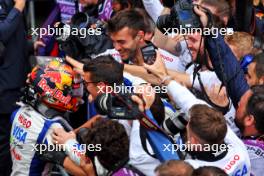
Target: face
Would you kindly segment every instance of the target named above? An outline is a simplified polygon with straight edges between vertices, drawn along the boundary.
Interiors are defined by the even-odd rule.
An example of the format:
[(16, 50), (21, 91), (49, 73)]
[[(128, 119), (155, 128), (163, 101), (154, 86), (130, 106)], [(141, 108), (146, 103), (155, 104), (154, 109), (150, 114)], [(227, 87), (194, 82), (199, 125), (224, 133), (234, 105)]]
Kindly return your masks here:
[(98, 92), (97, 83), (92, 82), (91, 78), (91, 74), (89, 72), (85, 72), (84, 75), (84, 80), (85, 86), (88, 92), (89, 92), (93, 99), (95, 99), (99, 93)]
[(122, 8), (122, 7), (120, 3), (119, 2), (114, 0), (112, 3), (112, 7), (115, 12), (117, 12), (123, 9)]
[(194, 61), (196, 61), (197, 57), (200, 52), (201, 55), (204, 47), (204, 43), (200, 34), (196, 33), (195, 34), (189, 35), (187, 37), (187, 45), (191, 53), (192, 59)]
[(246, 74), (246, 78), (247, 82), (250, 86), (257, 85), (259, 84), (259, 80), (256, 74), (256, 62), (253, 62), (249, 64), (248, 67), (248, 73)]
[(247, 116), (246, 110), (247, 104), (249, 99), (252, 94), (249, 90), (248, 92), (245, 93), (241, 98), (239, 102), (238, 107), (236, 112), (236, 116), (235, 120), (236, 124), (243, 134), (245, 130), (245, 120)]
[(140, 37), (138, 36), (134, 37), (132, 33), (132, 30), (127, 27), (124, 28), (117, 32), (110, 34), (110, 36), (113, 42), (113, 44), (116, 50), (120, 53), (122, 60), (126, 60), (130, 58), (135, 58), (135, 57), (137, 53), (140, 49)]

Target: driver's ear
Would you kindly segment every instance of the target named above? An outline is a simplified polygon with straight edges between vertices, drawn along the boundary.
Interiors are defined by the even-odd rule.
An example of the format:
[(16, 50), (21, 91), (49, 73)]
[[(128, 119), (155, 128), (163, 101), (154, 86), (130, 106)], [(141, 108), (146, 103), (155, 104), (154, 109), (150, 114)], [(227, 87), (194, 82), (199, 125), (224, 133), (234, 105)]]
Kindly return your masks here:
[(255, 119), (253, 115), (247, 115), (244, 120), (244, 125), (247, 127), (254, 125), (255, 121)]
[(259, 84), (262, 85), (264, 84), (264, 76), (262, 76), (259, 80)]

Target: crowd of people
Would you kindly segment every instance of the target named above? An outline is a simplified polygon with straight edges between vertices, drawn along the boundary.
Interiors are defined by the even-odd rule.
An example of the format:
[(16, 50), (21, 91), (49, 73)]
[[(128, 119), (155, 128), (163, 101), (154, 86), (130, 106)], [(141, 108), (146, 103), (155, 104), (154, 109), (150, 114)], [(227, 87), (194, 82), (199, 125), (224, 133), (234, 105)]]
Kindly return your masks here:
[[(238, 176), (262, 176), (264, 160), (264, 0), (180, 0), (176, 1), (164, 0), (79, 0), (84, 10), (76, 16), (84, 18), (84, 22), (76, 17), (68, 25), (56, 23), (55, 27), (69, 28), (79, 26), (89, 29), (104, 28), (101, 36), (88, 36), (84, 39), (78, 35), (74, 37), (55, 36), (64, 47), (58, 47), (65, 53), (64, 57), (43, 57), (33, 68), (29, 62), (29, 55), (34, 55), (39, 47), (47, 46), (41, 39), (34, 43), (27, 40), (25, 18), (26, 0), (0, 0), (0, 176), (46, 175), (131, 176), (137, 175), (156, 176), (223, 176), (227, 175)], [(202, 29), (186, 33), (178, 32), (180, 28), (189, 29)], [(228, 29), (225, 35), (220, 32)], [(78, 57), (73, 57), (82, 52)]]

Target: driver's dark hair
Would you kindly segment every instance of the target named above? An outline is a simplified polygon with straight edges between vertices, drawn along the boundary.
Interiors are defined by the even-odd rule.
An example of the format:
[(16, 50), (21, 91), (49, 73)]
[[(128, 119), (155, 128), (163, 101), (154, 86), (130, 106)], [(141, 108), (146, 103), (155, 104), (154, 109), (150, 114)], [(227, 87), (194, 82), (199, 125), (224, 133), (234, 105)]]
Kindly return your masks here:
[(84, 66), (83, 69), (84, 72), (89, 72), (91, 75), (91, 81), (96, 83), (97, 82), (104, 82), (110, 85), (110, 86), (114, 86), (114, 82), (117, 85), (121, 85), (123, 82), (123, 74), (124, 68), (123, 64), (122, 64), (118, 62), (110, 55), (105, 55), (107, 56), (100, 56), (94, 59), (87, 61)]

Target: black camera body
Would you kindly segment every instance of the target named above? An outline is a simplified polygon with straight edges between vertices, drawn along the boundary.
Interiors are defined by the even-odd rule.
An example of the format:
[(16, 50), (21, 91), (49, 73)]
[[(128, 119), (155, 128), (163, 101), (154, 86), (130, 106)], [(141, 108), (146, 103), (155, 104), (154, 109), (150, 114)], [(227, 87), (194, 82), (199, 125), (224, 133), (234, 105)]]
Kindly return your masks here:
[(180, 26), (183, 28), (198, 28), (202, 27), (199, 17), (195, 14), (194, 9), (193, 11), (194, 6), (190, 0), (179, 0), (171, 9), (171, 13), (167, 15), (163, 15), (159, 17), (156, 24), (158, 29), (164, 32), (165, 29), (172, 28), (180, 28)]
[(144, 63), (151, 65), (154, 64), (154, 63), (156, 59), (156, 49), (158, 49), (152, 42), (148, 42), (150, 43), (147, 43), (147, 45), (141, 48), (142, 56), (143, 54)]
[(113, 119), (122, 119), (133, 120), (138, 119), (138, 118), (141, 114), (138, 108), (137, 104), (134, 103), (131, 99), (132, 94), (126, 93), (121, 93), (113, 95), (114, 94), (108, 93), (104, 93), (106, 94), (102, 94), (98, 95), (95, 101), (95, 106), (98, 113), (102, 115), (109, 115), (107, 116)]
[[(72, 18), (69, 26), (67, 30), (67, 25), (59, 25), (58, 29), (59, 28), (65, 28), (64, 33), (67, 33), (66, 37), (62, 35), (63, 36), (57, 36), (56, 38), (59, 44), (60, 49), (65, 52), (65, 54), (70, 56), (78, 60), (90, 58), (104, 52), (105, 50), (113, 48), (112, 42), (110, 38), (106, 33), (106, 27), (103, 22), (99, 20), (89, 16), (85, 13), (80, 13), (75, 14)], [(72, 35), (77, 30), (79, 35)]]

